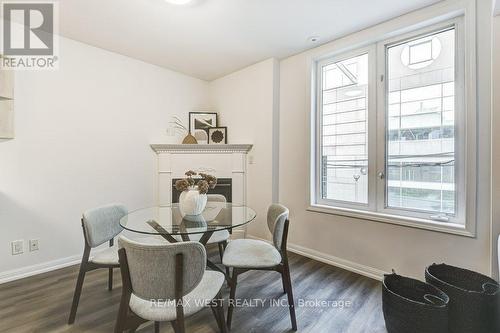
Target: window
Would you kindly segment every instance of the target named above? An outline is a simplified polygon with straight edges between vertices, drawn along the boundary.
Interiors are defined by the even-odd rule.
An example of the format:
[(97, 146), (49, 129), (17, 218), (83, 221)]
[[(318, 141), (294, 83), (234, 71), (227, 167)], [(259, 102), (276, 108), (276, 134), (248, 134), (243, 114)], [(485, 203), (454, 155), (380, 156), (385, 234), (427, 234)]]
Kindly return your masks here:
[(370, 46), (316, 62), (316, 113), (314, 129), (316, 145), (314, 163), (313, 205), (330, 207), (340, 211), (357, 212), (410, 221), (420, 224), (438, 224), (445, 227), (464, 228), (466, 224), (467, 182), (465, 169), (474, 169), (471, 159), (467, 159), (467, 143), (476, 140), (471, 135), (476, 132), (465, 127), (470, 112), (466, 107), (464, 35), (462, 17), (425, 29), (379, 42)]
[(367, 159), (367, 122), (368, 54), (362, 54), (322, 66), (322, 88), (321, 105), (322, 109), (321, 122), (321, 159), (322, 171), (321, 198), (326, 199), (368, 204)]
[[(408, 40), (386, 47), (387, 71), (387, 141), (385, 167), (389, 176), (386, 182), (387, 207), (429, 212), (439, 215), (442, 220), (448, 215), (456, 216), (456, 209), (454, 171), (455, 155), (455, 138), (454, 134), (455, 122), (455, 95), (454, 91), (455, 79), (455, 27), (412, 40)], [(432, 42), (443, 46), (437, 58), (432, 57)], [(405, 66), (401, 60), (401, 56), (409, 47), (410, 53), (410, 63)], [(410, 64), (422, 64), (426, 62), (426, 66), (419, 69), (411, 69)], [(417, 54), (413, 57), (419, 62), (411, 62), (411, 52)], [(391, 177), (398, 173), (399, 178)]]

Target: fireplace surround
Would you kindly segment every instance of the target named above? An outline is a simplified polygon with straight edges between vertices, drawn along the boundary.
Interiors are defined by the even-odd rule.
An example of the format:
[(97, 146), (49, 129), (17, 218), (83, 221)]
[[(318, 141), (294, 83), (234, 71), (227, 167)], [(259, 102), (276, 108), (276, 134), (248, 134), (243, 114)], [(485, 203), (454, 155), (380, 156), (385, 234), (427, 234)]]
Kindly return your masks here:
[[(174, 203), (178, 202), (179, 194), (173, 185), (177, 179), (184, 178), (184, 173), (188, 170), (192, 170), (212, 174), (218, 178), (218, 187), (209, 192), (215, 194), (222, 194), (226, 196), (227, 201), (235, 205), (246, 205), (247, 189), (246, 181), (247, 171), (247, 154), (253, 146), (249, 144), (205, 145), (170, 144), (151, 144), (151, 147), (156, 154), (158, 159), (157, 180), (157, 202), (159, 206), (168, 206)], [(232, 238), (244, 238), (246, 231), (244, 227), (233, 230)]]

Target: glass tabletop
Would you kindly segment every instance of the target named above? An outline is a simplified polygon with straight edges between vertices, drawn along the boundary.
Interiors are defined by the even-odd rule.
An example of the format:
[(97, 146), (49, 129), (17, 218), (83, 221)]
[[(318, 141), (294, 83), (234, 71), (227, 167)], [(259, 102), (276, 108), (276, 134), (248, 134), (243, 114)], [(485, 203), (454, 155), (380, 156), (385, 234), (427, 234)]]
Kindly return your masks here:
[(229, 230), (246, 224), (254, 220), (256, 216), (255, 211), (247, 206), (235, 205), (230, 203), (214, 202), (208, 202), (202, 214), (195, 216), (189, 216), (182, 214), (177, 203), (170, 206), (157, 206), (139, 209), (130, 212), (120, 220), (120, 225), (125, 229), (131, 232), (152, 235), (180, 235), (203, 234), (210, 231)]

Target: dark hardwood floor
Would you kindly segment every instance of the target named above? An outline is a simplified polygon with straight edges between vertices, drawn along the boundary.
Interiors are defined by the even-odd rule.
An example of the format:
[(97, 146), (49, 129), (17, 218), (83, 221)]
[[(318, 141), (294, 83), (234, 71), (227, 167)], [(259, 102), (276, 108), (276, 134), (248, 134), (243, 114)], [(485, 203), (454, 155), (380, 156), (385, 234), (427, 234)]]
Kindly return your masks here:
[[(74, 266), (0, 285), (0, 332), (112, 332), (116, 317), (121, 294), (120, 274), (117, 269), (114, 281), (115, 287), (112, 292), (107, 291), (107, 270), (100, 270), (88, 273), (86, 277), (75, 324), (71, 326), (66, 325), (79, 267)], [(381, 282), (290, 253), (291, 272), (297, 309), (298, 332), (333, 333), (386, 333), (381, 308)], [(264, 307), (253, 300), (255, 307), (235, 308), (231, 333), (250, 333), (291, 332), (291, 327), (288, 308), (268, 304), (273, 301), (286, 300), (286, 296), (282, 294), (281, 280), (279, 274), (274, 272), (249, 272), (239, 278), (237, 298), (247, 300), (262, 299), (266, 301)], [(207, 309), (187, 319), (187, 332), (198, 333), (217, 332), (217, 327), (211, 311)], [(331, 302), (322, 306), (308, 302), (307, 306), (299, 306), (300, 300)], [(160, 332), (173, 332), (169, 323), (163, 323)], [(152, 324), (141, 328), (138, 332), (153, 332)], [(228, 297), (228, 288), (224, 288), (224, 297)], [(340, 304), (336, 302), (344, 301), (344, 307)]]

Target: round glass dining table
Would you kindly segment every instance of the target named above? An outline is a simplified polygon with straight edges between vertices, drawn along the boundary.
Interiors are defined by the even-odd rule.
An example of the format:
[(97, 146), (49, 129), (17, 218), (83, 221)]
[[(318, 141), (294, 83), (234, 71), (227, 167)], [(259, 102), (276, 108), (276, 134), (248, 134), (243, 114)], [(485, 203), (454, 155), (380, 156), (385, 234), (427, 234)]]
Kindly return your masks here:
[(202, 214), (194, 216), (182, 214), (178, 204), (173, 204), (170, 206), (157, 206), (139, 209), (130, 212), (120, 220), (120, 224), (126, 231), (126, 237), (146, 239), (145, 235), (154, 235), (159, 236), (172, 243), (182, 241), (196, 240), (205, 245), (215, 231), (231, 230), (249, 223), (255, 219), (256, 215), (255, 211), (247, 206), (235, 205), (230, 203), (218, 202), (208, 202)]
[[(234, 228), (240, 227), (249, 223), (255, 219), (256, 215), (255, 211), (247, 206), (235, 205), (230, 203), (218, 202), (208, 202), (202, 214), (194, 216), (189, 216), (182, 213), (177, 203), (170, 206), (157, 206), (135, 210), (130, 212), (120, 220), (120, 224), (124, 229), (123, 236), (139, 242), (156, 244), (165, 242), (165, 240), (171, 243), (194, 240), (206, 245), (209, 240), (215, 232), (223, 232), (226, 230), (230, 232)], [(207, 258), (207, 266), (224, 274), (229, 282), (228, 272), (221, 269), (213, 262)]]

